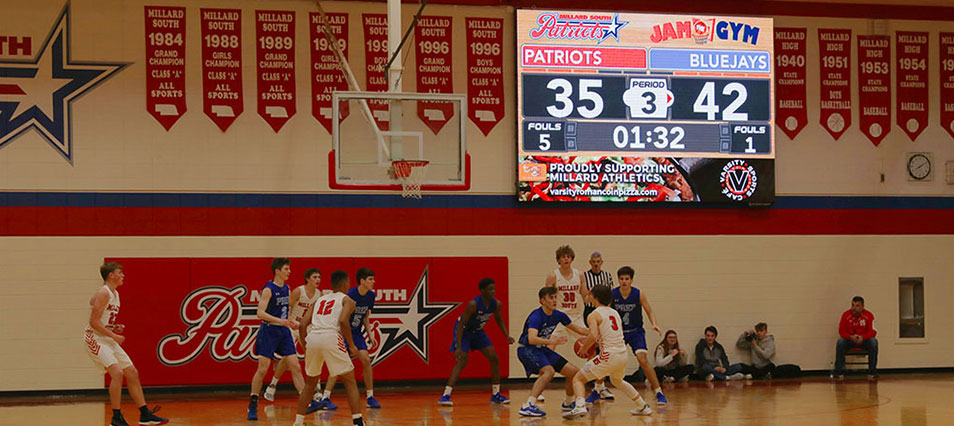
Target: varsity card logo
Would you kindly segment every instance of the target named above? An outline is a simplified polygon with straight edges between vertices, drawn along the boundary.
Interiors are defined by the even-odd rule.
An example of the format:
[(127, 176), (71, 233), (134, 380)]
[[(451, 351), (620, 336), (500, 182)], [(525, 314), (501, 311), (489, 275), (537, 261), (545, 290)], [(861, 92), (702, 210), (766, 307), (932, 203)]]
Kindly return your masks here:
[(741, 201), (752, 196), (756, 189), (758, 181), (756, 173), (754, 168), (743, 160), (736, 159), (728, 162), (723, 168), (720, 178), (720, 183), (723, 195), (735, 201)]
[[(248, 358), (258, 358), (253, 353), (256, 337), (261, 321), (257, 316), (257, 304), (254, 298), (245, 298), (249, 290), (244, 286), (229, 288), (218, 286), (209, 286), (196, 289), (186, 297), (180, 308), (180, 319), (189, 327), (181, 334), (169, 334), (162, 338), (157, 346), (158, 358), (165, 366), (179, 366), (189, 363), (206, 351), (217, 361), (238, 361)], [(371, 330), (367, 330), (377, 344), (368, 348), (373, 365), (377, 365), (403, 347), (408, 346), (425, 362), (429, 361), (429, 329), (436, 323), (457, 307), (458, 303), (435, 303), (428, 300), (428, 272), (426, 267), (409, 298), (406, 291), (383, 289), (377, 292), (379, 299), (371, 313)]]
[(714, 18), (706, 19), (699, 19), (693, 18), (690, 20), (676, 21), (655, 25), (649, 39), (654, 43), (661, 43), (666, 41), (691, 38), (698, 44), (705, 44), (716, 39), (731, 41), (737, 41), (757, 45), (760, 27), (747, 24), (728, 21), (718, 21)]
[[(70, 9), (68, 3), (63, 9), (37, 53), (30, 59), (0, 59), (0, 149), (33, 128), (51, 144), (67, 161), (72, 162), (72, 106), (76, 100), (126, 67), (129, 63), (74, 61), (71, 55), (70, 22)], [(28, 53), (32, 50), (27, 42), (26, 49), (8, 49), (8, 54)]]
[(611, 15), (543, 13), (537, 17), (537, 27), (530, 30), (529, 36), (535, 40), (542, 39), (591, 40), (599, 44), (611, 37), (620, 42), (619, 34), (620, 30), (627, 25), (630, 21), (620, 21), (618, 13)]

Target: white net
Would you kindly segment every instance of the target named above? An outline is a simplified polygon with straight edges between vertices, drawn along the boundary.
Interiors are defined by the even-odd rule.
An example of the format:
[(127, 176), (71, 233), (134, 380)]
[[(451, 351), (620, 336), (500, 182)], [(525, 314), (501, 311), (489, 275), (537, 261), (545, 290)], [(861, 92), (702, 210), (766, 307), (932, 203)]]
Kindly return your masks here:
[(402, 197), (419, 199), (422, 197), (421, 192), (421, 184), (423, 183), (429, 161), (420, 160), (400, 160), (392, 162), (394, 177), (401, 181), (402, 187)]

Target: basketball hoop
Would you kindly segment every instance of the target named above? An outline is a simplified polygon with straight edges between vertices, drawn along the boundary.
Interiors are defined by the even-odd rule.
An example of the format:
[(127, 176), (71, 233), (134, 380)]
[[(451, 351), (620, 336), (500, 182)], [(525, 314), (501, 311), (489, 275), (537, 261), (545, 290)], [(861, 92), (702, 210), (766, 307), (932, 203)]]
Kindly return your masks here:
[(394, 160), (392, 164), (395, 178), (400, 180), (402, 185), (402, 197), (421, 199), (421, 188), (429, 161), (421, 160)]

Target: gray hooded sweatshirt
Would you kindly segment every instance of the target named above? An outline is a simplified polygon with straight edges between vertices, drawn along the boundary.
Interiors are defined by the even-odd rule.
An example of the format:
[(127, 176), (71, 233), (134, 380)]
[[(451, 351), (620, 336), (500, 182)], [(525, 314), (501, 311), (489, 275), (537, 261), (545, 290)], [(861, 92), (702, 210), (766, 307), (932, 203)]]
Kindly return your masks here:
[(753, 339), (750, 341), (746, 339), (746, 334), (742, 333), (737, 341), (737, 347), (744, 349), (750, 349), (751, 360), (755, 368), (763, 368), (772, 362), (771, 358), (775, 355), (774, 335), (767, 335), (763, 340), (758, 340), (757, 335), (752, 335)]

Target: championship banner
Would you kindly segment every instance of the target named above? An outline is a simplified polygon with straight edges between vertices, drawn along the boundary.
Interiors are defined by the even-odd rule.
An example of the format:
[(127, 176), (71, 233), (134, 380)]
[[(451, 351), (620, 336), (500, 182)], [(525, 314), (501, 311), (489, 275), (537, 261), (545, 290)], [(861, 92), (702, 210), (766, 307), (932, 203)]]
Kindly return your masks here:
[(295, 90), (295, 13), (291, 11), (256, 10), (256, 60), (258, 100), (257, 105), (257, 112), (277, 133), (296, 112)]
[(890, 130), (891, 126), (891, 113), (890, 38), (886, 36), (858, 36), (858, 54), (860, 129), (874, 145), (878, 146)]
[(806, 80), (806, 52), (807, 28), (775, 28), (776, 78), (775, 86), (776, 94), (776, 123), (792, 141), (807, 123)]
[[(309, 13), (311, 64), (312, 114), (323, 127), (330, 133), (332, 132), (332, 92), (337, 91), (347, 91), (349, 86), (331, 43), (325, 33), (325, 24), (321, 18), (321, 13)], [(340, 50), (347, 60), (348, 54), (348, 13), (326, 13), (328, 27), (336, 39)], [(339, 117), (342, 121), (349, 116), (350, 111), (348, 102), (342, 102), (339, 106)]]
[(184, 7), (144, 6), (145, 20), (146, 91), (147, 112), (151, 115), (168, 131), (187, 110), (185, 95), (186, 21)]
[(939, 91), (940, 113), (940, 121), (943, 128), (954, 138), (954, 32), (941, 32), (939, 35), (939, 63), (940, 86)]
[[(140, 372), (144, 386), (248, 384), (257, 366), (257, 356), (253, 354), (257, 332), (261, 322), (256, 316), (259, 295), (265, 283), (272, 279), (271, 258), (110, 258), (124, 266), (125, 284), (119, 288), (122, 306), (116, 321), (125, 325), (126, 342), (122, 345)], [(352, 287), (357, 285), (354, 273), (365, 266), (375, 272), (375, 304), (370, 314), (369, 351), (376, 381), (398, 381), (446, 379), (455, 363), (454, 354), (450, 350), (455, 322), (469, 301), (480, 294), (477, 285), (482, 277), (495, 279), (496, 297), (502, 303), (501, 314), (510, 330), (520, 326), (509, 322), (508, 263), (505, 257), (417, 257), (412, 258), (292, 258), (289, 285), (293, 288), (303, 285), (305, 269), (318, 268), (322, 274), (318, 289), (324, 293), (329, 292), (332, 271), (341, 270), (348, 272)], [(509, 345), (492, 318), (484, 328), (499, 357), (502, 377), (509, 377)], [(486, 378), (490, 375), (488, 362), (472, 362), (462, 373), (461, 378)], [(356, 375), (361, 375), (361, 364), (355, 359)], [(280, 380), (289, 384), (292, 378), (287, 374)]]
[(818, 29), (819, 44), (820, 76), (820, 123), (831, 135), (836, 140), (850, 127), (852, 118), (850, 57), (851, 49), (851, 30), (835, 29)]
[[(417, 79), (417, 91), (423, 93), (453, 93), (452, 28), (452, 17), (446, 16), (423, 16), (419, 20), (415, 28)], [(417, 115), (434, 134), (438, 134), (443, 127), (454, 115), (454, 108), (452, 103), (448, 102), (419, 101), (417, 105)]]
[[(362, 14), (362, 20), (364, 29), (366, 74), (366, 91), (388, 91), (388, 80), (383, 68), (387, 65), (388, 58), (387, 35), (387, 14)], [(378, 100), (368, 100), (368, 106), (379, 129), (385, 131), (389, 130), (389, 106), (386, 101)]]
[(503, 79), (503, 70), (504, 64), (502, 51), (503, 35), (503, 18), (466, 18), (467, 70), (468, 116), (485, 137), (501, 120), (505, 114)]
[(241, 20), (242, 12), (238, 9), (201, 9), (201, 26), (203, 97), (203, 111), (224, 133), (244, 110), (243, 106)]
[(896, 103), (897, 114), (896, 123), (908, 136), (914, 142), (918, 136), (928, 125), (929, 107), (929, 74), (928, 69), (929, 55), (928, 32), (911, 32), (897, 31), (896, 36), (896, 57), (897, 71), (896, 86), (897, 90)]

